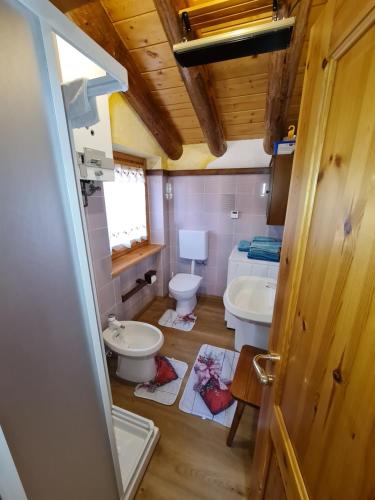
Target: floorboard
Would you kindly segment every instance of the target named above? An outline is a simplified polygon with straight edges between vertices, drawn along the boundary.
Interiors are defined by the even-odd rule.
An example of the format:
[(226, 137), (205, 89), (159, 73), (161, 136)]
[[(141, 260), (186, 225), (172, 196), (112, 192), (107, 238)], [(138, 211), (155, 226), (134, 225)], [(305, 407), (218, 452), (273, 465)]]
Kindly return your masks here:
[[(114, 404), (153, 420), (160, 429), (161, 437), (136, 495), (136, 500), (188, 500), (192, 499), (213, 500), (232, 500), (248, 498), (249, 492), (250, 468), (255, 436), (258, 411), (250, 407), (246, 407), (231, 449), (225, 445), (228, 429), (210, 421), (205, 421), (196, 416), (183, 413), (178, 408), (178, 403), (194, 361), (201, 345), (205, 343), (225, 348), (234, 349), (234, 333), (227, 329), (224, 322), (224, 308), (220, 300), (213, 298), (200, 298), (196, 310), (198, 318), (194, 329), (190, 332), (184, 332), (168, 328), (161, 328), (165, 336), (165, 343), (162, 349), (162, 354), (187, 362), (189, 367), (176, 403), (172, 406), (162, 405), (133, 396), (134, 386), (115, 377), (115, 358), (110, 361), (111, 386)], [(170, 299), (161, 299), (157, 298), (138, 319), (155, 325), (165, 310), (174, 306)]]

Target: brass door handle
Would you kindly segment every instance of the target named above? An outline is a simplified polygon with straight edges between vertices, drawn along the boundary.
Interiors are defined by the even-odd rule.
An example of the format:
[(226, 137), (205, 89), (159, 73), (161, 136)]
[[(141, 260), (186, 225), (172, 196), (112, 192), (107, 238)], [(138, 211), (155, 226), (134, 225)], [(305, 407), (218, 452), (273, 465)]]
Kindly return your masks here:
[(255, 370), (258, 381), (263, 385), (271, 385), (275, 379), (274, 375), (267, 374), (265, 370), (260, 366), (259, 361), (261, 360), (280, 361), (280, 355), (275, 353), (270, 353), (266, 354), (259, 354), (253, 357), (253, 366)]

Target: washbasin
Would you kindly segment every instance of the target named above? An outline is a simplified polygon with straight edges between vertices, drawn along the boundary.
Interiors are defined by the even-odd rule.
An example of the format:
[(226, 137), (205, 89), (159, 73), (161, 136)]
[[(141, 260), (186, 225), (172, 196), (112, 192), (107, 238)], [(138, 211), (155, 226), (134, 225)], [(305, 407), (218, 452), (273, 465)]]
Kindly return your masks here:
[(239, 319), (254, 322), (271, 325), (272, 319), (277, 282), (274, 279), (254, 276), (240, 276), (231, 281), (224, 294), (224, 305), (228, 311)]

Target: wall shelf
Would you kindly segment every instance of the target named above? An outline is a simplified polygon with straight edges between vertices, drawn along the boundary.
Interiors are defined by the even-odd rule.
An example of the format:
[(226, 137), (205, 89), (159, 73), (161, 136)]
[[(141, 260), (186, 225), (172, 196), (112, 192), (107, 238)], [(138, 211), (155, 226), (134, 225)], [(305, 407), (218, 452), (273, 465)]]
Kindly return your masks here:
[(113, 260), (112, 265), (112, 277), (116, 277), (127, 269), (135, 265), (145, 259), (157, 253), (161, 252), (165, 245), (152, 244), (148, 244), (138, 248), (122, 256), (117, 259)]

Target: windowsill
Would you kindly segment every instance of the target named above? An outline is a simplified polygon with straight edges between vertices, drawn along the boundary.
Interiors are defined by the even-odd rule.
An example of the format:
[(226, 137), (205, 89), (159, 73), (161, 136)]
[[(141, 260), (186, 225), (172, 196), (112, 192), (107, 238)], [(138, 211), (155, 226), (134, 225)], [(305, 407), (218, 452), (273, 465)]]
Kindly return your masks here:
[(154, 244), (149, 244), (141, 247), (130, 252), (119, 258), (112, 261), (112, 276), (113, 278), (117, 276), (129, 268), (135, 265), (141, 261), (155, 254), (160, 252), (166, 245)]

